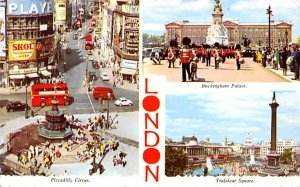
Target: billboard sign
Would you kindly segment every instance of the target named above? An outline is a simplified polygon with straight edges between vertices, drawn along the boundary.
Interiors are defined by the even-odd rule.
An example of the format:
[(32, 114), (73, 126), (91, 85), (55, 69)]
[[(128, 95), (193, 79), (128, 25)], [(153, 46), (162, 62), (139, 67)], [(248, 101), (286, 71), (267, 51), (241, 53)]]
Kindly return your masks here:
[(125, 59), (122, 59), (122, 63), (121, 66), (122, 68), (133, 69), (137, 69), (137, 67), (138, 61), (129, 60)]
[(6, 46), (5, 31), (6, 29), (5, 24), (6, 26), (5, 21), (5, 7), (0, 7), (0, 57), (6, 57), (6, 50), (5, 52)]
[(63, 22), (67, 21), (66, 20), (66, 1), (57, 1), (56, 4), (56, 21)]
[(36, 41), (34, 40), (12, 40), (10, 41), (9, 42), (9, 61), (19, 61), (28, 60), (32, 60), (36, 58)]
[(23, 1), (17, 0), (7, 0), (7, 15), (29, 15), (46, 14), (53, 13), (53, 1), (51, 0), (21, 0)]
[(54, 37), (52, 36), (50, 37), (49, 37), (41, 39), (37, 39), (36, 44), (36, 58), (42, 58), (52, 56), (54, 51)]

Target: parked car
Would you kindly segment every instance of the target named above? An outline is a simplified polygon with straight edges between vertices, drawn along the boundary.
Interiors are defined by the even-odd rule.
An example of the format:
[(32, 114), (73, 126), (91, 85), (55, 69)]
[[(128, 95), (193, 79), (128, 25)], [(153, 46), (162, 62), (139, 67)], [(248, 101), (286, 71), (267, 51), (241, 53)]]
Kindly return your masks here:
[[(95, 100), (96, 98), (96, 100), (100, 98), (101, 99), (108, 99), (108, 95), (109, 97), (109, 99), (115, 99), (115, 96), (113, 91), (112, 88), (106, 87), (95, 87), (93, 90), (93, 96)], [(109, 95), (110, 92), (110, 97)]]
[(89, 28), (88, 31), (90, 33), (91, 33), (95, 30), (93, 28)]
[(8, 112), (19, 111), (24, 111), (26, 108), (26, 106), (28, 111), (30, 108), (28, 105), (29, 104), (22, 103), (19, 101), (11, 101), (6, 104), (6, 109)]
[(152, 48), (144, 48), (142, 54), (143, 60), (145, 58), (149, 58), (152, 51)]
[(100, 76), (103, 81), (109, 81), (109, 77), (107, 73), (101, 73), (101, 75)]
[(79, 36), (79, 39), (84, 39), (85, 38), (83, 33), (82, 32)]
[(129, 106), (133, 105), (133, 102), (130, 100), (124, 97), (123, 97), (119, 98), (119, 99), (115, 101), (115, 105), (120, 106)]
[(75, 33), (73, 36), (73, 40), (77, 40), (78, 38), (78, 33)]

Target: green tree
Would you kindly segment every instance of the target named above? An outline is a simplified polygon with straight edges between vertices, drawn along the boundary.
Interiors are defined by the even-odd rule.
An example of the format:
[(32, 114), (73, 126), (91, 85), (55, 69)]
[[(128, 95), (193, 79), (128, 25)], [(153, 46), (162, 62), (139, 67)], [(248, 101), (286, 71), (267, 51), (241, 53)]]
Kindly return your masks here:
[(288, 163), (287, 164), (292, 162), (292, 153), (293, 155), (292, 150), (291, 148), (289, 149), (285, 149), (283, 154), (282, 154), (280, 158), (284, 163)]
[(300, 44), (300, 36), (298, 36), (295, 41), (295, 43)]
[(169, 146), (166, 146), (165, 153), (165, 172), (166, 176), (172, 177), (173, 176), (179, 176), (177, 175), (183, 176), (185, 172), (187, 169), (188, 155), (181, 150), (173, 148)]

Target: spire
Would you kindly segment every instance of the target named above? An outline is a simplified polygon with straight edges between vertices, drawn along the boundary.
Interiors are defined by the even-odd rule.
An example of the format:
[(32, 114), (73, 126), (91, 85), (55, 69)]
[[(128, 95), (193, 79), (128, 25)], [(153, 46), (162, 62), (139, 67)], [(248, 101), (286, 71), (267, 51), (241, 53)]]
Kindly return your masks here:
[(276, 100), (275, 95), (275, 90), (273, 93), (273, 100)]

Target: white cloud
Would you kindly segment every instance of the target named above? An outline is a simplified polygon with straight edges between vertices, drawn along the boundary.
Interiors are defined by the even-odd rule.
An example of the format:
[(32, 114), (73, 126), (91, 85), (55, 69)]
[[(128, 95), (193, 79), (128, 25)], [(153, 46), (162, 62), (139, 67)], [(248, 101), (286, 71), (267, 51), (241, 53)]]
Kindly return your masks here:
[(142, 29), (144, 30), (151, 31), (160, 31), (165, 29), (165, 26), (161, 24), (151, 23), (143, 23)]
[(173, 7), (180, 6), (181, 2), (181, 0), (145, 0), (140, 4), (144, 7), (142, 8), (148, 8), (146, 9), (150, 8), (163, 7)]
[(173, 10), (175, 13), (175, 11), (184, 10), (198, 10), (205, 9), (209, 7), (209, 0), (188, 0), (190, 1), (184, 0), (144, 0), (142, 4), (144, 10), (152, 12), (151, 11), (152, 8), (158, 9), (156, 8), (167, 8)]
[(234, 11), (242, 11), (255, 10), (259, 10), (261, 9), (266, 10), (271, 4), (271, 9), (277, 9), (294, 8), (295, 6), (295, 1), (293, 0), (266, 0), (268, 1), (260, 0), (253, 0), (249, 1), (241, 0), (233, 4), (232, 3), (231, 10)]

